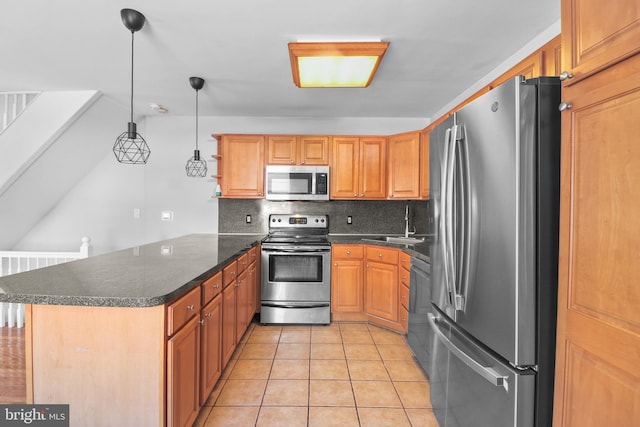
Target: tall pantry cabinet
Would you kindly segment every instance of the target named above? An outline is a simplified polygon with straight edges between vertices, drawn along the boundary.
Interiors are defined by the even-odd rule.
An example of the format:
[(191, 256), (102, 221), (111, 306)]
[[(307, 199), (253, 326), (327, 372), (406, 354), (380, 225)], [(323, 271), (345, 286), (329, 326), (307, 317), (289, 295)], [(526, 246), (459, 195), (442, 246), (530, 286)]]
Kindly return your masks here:
[(640, 0), (620, 0), (608, 4), (586, 0), (562, 0), (562, 61), (564, 70), (562, 116), (562, 169), (557, 350), (554, 411), (554, 426), (617, 426), (640, 425), (640, 372), (637, 367), (640, 354), (640, 288), (637, 284), (640, 267), (640, 163), (640, 119)]

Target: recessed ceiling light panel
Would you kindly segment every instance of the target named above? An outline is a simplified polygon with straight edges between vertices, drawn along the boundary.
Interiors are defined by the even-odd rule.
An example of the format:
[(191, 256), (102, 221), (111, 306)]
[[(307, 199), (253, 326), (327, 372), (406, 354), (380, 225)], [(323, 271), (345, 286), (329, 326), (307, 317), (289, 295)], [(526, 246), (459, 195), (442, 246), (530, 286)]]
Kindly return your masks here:
[(289, 49), (294, 83), (299, 87), (365, 87), (369, 86), (387, 48), (389, 44), (388, 42), (331, 42), (327, 43), (319, 42), (295, 42), (289, 43)]

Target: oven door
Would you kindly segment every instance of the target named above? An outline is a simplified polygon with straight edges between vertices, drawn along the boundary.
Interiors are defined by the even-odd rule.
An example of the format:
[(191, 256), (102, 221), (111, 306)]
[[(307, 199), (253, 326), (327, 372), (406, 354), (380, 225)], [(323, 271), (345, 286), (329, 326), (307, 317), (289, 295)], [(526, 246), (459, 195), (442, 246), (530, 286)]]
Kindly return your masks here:
[(298, 302), (305, 303), (324, 302), (328, 303), (330, 299), (330, 248), (316, 249), (271, 249), (262, 247), (262, 267), (261, 298), (263, 302), (274, 303), (293, 303)]

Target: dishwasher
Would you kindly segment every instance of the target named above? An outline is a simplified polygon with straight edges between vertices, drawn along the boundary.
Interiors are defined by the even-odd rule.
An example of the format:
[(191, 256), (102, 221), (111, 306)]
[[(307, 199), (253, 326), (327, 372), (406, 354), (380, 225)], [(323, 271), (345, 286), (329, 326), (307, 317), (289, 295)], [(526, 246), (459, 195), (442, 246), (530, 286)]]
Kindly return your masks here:
[(410, 276), (409, 310), (407, 340), (411, 350), (429, 379), (430, 394), (429, 399), (434, 412), (437, 416), (445, 411), (445, 389), (446, 384), (442, 379), (446, 378), (448, 366), (448, 353), (438, 340), (429, 324), (428, 316), (432, 311), (431, 284), (431, 264), (412, 256)]

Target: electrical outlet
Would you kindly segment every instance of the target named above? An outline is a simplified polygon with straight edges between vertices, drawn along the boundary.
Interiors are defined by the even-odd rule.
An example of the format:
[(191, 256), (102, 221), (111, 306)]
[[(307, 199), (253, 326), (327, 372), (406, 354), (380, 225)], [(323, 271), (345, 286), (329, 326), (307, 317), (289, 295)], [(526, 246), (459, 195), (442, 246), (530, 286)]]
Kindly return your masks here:
[(352, 223), (352, 216), (350, 215), (348, 216), (347, 217), (347, 224), (351, 225)]
[(246, 223), (249, 224), (252, 222), (252, 218), (250, 214), (247, 214), (245, 220)]

